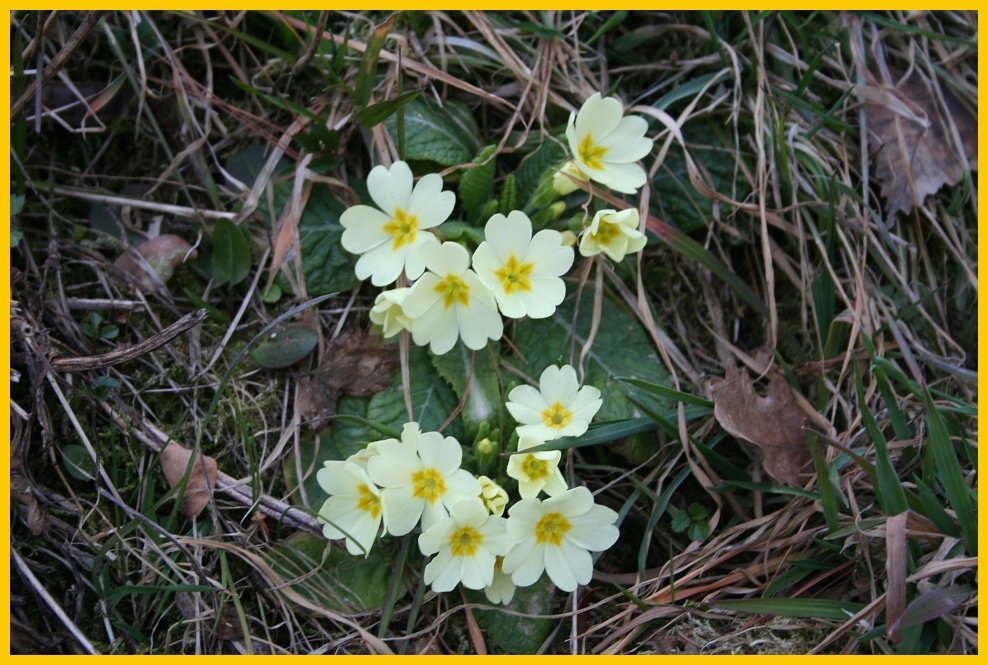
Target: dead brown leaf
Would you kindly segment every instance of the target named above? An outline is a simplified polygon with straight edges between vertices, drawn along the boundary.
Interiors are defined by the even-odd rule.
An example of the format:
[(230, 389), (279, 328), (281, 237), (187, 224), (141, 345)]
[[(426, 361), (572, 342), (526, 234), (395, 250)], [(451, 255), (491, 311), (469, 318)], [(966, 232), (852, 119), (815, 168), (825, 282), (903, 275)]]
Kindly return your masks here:
[[(176, 235), (170, 234), (163, 234), (142, 243), (135, 248), (164, 284), (173, 276), (176, 267), (189, 258), (194, 258), (197, 254), (188, 242)], [(141, 290), (147, 292), (153, 292), (156, 288), (155, 282), (146, 269), (131, 253), (126, 252), (115, 261), (116, 266), (133, 277)]]
[[(210, 502), (210, 489), (216, 486), (218, 467), (215, 459), (199, 453), (191, 469), (180, 510), (184, 514), (191, 518), (197, 517)], [(175, 487), (185, 475), (192, 453), (191, 451), (173, 442), (169, 442), (161, 454), (161, 465), (166, 479), (171, 487)]]
[(947, 109), (938, 103), (927, 84), (916, 75), (896, 86), (881, 88), (891, 98), (884, 103), (877, 98), (864, 104), (869, 134), (879, 146), (875, 160), (876, 175), (881, 185), (881, 192), (887, 203), (887, 219), (891, 219), (898, 211), (908, 212), (921, 205), (928, 195), (936, 193), (945, 185), (956, 185), (963, 178), (963, 166), (945, 114), (949, 113), (957, 127), (967, 157), (973, 169), (977, 169), (977, 118), (942, 85), (942, 90)]
[(742, 374), (733, 365), (729, 365), (725, 379), (710, 386), (710, 395), (714, 403), (715, 418), (728, 433), (756, 445), (761, 453), (761, 463), (766, 472), (779, 483), (800, 487), (808, 476), (803, 470), (811, 460), (803, 429), (805, 416), (792, 396), (790, 387), (782, 375), (775, 373), (771, 375), (766, 396), (762, 397), (758, 394), (750, 377), (746, 372)]
[(329, 344), (322, 363), (310, 377), (300, 379), (296, 408), (300, 420), (309, 424), (310, 429), (319, 430), (328, 424), (327, 418), (335, 414), (337, 401), (342, 394), (364, 397), (372, 396), (390, 385), (394, 374), (398, 358), (396, 345), (381, 345), (378, 337), (357, 330), (347, 333), (343, 333)]

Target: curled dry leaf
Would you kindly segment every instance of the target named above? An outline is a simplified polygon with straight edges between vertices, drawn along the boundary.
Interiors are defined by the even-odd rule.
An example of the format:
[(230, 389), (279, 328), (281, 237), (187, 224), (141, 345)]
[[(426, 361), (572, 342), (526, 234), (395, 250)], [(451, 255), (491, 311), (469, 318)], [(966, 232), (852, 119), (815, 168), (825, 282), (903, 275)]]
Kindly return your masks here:
[(766, 472), (779, 483), (800, 487), (808, 476), (804, 470), (811, 460), (803, 429), (805, 416), (792, 396), (790, 387), (782, 374), (771, 375), (766, 397), (760, 397), (747, 373), (741, 374), (734, 365), (729, 365), (725, 379), (710, 386), (710, 395), (714, 403), (714, 414), (721, 426), (731, 435), (754, 444), (761, 451), (762, 465)]
[(956, 125), (968, 160), (972, 168), (977, 169), (977, 118), (945, 86), (941, 86), (946, 107), (938, 104), (929, 87), (915, 75), (894, 87), (885, 88), (886, 98), (866, 95), (865, 113), (870, 137), (879, 146), (875, 158), (876, 175), (887, 203), (887, 216), (890, 220), (899, 211), (908, 212), (921, 205), (927, 196), (935, 193), (944, 185), (956, 185), (963, 177), (963, 165), (947, 119), (948, 112)]
[[(170, 234), (163, 234), (142, 243), (135, 248), (138, 252), (147, 262), (163, 283), (167, 283), (173, 274), (176, 267), (182, 263), (188, 258), (194, 258), (197, 254), (188, 242), (176, 235)], [(157, 288), (155, 282), (142, 265), (127, 251), (114, 262), (116, 266), (133, 277), (141, 290), (149, 293)]]
[(363, 397), (372, 396), (390, 385), (394, 374), (398, 358), (396, 345), (381, 345), (378, 337), (358, 331), (344, 333), (329, 343), (323, 362), (311, 376), (300, 380), (296, 408), (301, 421), (309, 423), (309, 427), (314, 430), (323, 429), (328, 423), (327, 418), (335, 414), (336, 405), (340, 395), (345, 394)]
[[(191, 518), (197, 517), (210, 502), (210, 488), (216, 487), (218, 467), (215, 459), (199, 453), (190, 473), (180, 510), (184, 514)], [(192, 455), (191, 451), (173, 442), (169, 442), (161, 454), (161, 465), (166, 479), (171, 487), (175, 487), (183, 478)]]

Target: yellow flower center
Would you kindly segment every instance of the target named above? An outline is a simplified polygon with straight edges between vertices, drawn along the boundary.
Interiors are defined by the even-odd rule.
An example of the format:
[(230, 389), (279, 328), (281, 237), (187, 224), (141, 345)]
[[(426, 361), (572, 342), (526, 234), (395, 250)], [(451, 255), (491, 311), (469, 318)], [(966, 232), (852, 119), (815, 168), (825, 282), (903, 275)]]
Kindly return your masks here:
[(522, 468), (524, 472), (528, 477), (530, 481), (535, 481), (547, 477), (549, 474), (548, 463), (544, 460), (537, 459), (533, 454), (528, 454), (522, 464)]
[(450, 537), (451, 552), (453, 556), (467, 556), (474, 557), (483, 540), (483, 536), (476, 530), (468, 525), (455, 531)]
[(573, 412), (568, 409), (559, 402), (557, 402), (541, 413), (546, 427), (558, 430), (562, 430), (569, 425), (573, 417)]
[(593, 142), (592, 134), (588, 133), (583, 139), (579, 145), (579, 157), (590, 169), (603, 170), (602, 160), (608, 149), (602, 146), (595, 146)]
[(612, 224), (601, 220), (599, 223), (597, 232), (592, 235), (593, 239), (601, 246), (609, 246), (615, 238), (622, 233), (618, 224)]
[(507, 261), (504, 266), (496, 271), (495, 275), (501, 282), (506, 294), (510, 295), (517, 291), (531, 291), (531, 285), (529, 279), (533, 269), (533, 264), (529, 263), (520, 264), (516, 257), (512, 254)]
[(413, 486), (413, 496), (416, 498), (424, 498), (431, 504), (438, 500), (446, 491), (445, 481), (438, 471), (432, 468), (426, 468), (412, 474)]
[(556, 512), (544, 515), (537, 524), (535, 529), (536, 541), (541, 544), (547, 543), (557, 547), (561, 544), (564, 534), (571, 530), (572, 526), (561, 513)]
[(418, 226), (417, 217), (413, 215), (407, 215), (401, 208), (396, 208), (393, 220), (384, 225), (383, 230), (387, 233), (393, 236), (392, 246), (394, 251), (406, 244), (410, 244), (415, 240)]
[(381, 512), (381, 503), (380, 496), (372, 492), (366, 483), (357, 487), (360, 498), (357, 504), (358, 509), (369, 513), (373, 519), (377, 519)]
[(458, 302), (466, 307), (469, 303), (469, 286), (460, 278), (449, 273), (439, 284), (434, 287), (435, 291), (443, 295), (444, 305), (447, 309)]

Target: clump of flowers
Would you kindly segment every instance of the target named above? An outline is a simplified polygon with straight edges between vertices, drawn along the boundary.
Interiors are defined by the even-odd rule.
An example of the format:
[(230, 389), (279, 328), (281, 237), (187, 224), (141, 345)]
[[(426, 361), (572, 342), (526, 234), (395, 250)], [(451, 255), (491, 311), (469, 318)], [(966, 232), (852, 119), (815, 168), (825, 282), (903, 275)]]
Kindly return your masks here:
[[(438, 432), (423, 432), (417, 422), (408, 422), (398, 438), (374, 441), (346, 460), (327, 462), (316, 478), (329, 496), (318, 513), (326, 538), (344, 540), (349, 553), (367, 555), (378, 538), (416, 533), (420, 552), (430, 558), (423, 577), (435, 592), (452, 591), (457, 585), (483, 591), (492, 603), (509, 603), (518, 588), (533, 584), (545, 574), (558, 588), (569, 592), (590, 581), (593, 572), (592, 553), (609, 549), (619, 537), (617, 512), (595, 503), (591, 490), (579, 485), (571, 487), (561, 468), (563, 451), (538, 449), (543, 443), (585, 434), (603, 402), (598, 388), (580, 384), (575, 367), (550, 365), (542, 371), (537, 386), (522, 385), (511, 388), (504, 406), (517, 425), (508, 441), (517, 441), (517, 451), (500, 458), (501, 440), (484, 425), (468, 462), (494, 477), (474, 476), (464, 465), (463, 444)], [(409, 165), (399, 160), (389, 168), (377, 166), (368, 174), (367, 187), (375, 205), (354, 205), (341, 216), (343, 248), (357, 255), (356, 276), (378, 286), (398, 285), (379, 294), (368, 316), (386, 338), (401, 335), (437, 355), (446, 354), (461, 340), (467, 349), (478, 351), (504, 336), (506, 319), (550, 318), (566, 297), (565, 275), (573, 268), (576, 247), (584, 258), (603, 254), (615, 263), (646, 246), (637, 209), (598, 209), (588, 225), (585, 213), (579, 238), (569, 229), (544, 228), (559, 218), (568, 205), (559, 199), (531, 218), (521, 209), (489, 214), (475, 252), (444, 235), (442, 226), (457, 204), (438, 174), (427, 174), (415, 182)], [(569, 120), (565, 135), (572, 157), (557, 169), (548, 196), (565, 196), (589, 181), (622, 194), (634, 194), (647, 180), (640, 162), (653, 148), (644, 118), (625, 116), (621, 101), (592, 94)]]

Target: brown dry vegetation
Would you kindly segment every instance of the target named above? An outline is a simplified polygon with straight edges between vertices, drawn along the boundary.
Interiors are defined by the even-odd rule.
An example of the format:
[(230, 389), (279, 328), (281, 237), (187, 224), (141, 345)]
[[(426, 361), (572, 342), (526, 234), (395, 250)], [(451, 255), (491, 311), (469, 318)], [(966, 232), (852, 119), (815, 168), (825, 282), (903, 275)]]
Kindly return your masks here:
[[(408, 12), (397, 15), (376, 62), (366, 55), (386, 12), (11, 12), (12, 108), (11, 216), (11, 651), (17, 653), (954, 653), (977, 653), (977, 14), (973, 12)], [(569, 451), (570, 470), (622, 516), (622, 540), (598, 560), (594, 582), (572, 596), (544, 589), (503, 611), (459, 592), (435, 595), (421, 581), (422, 562), (404, 538), (382, 545), (378, 568), (360, 569), (321, 539), (312, 484), (314, 444), (340, 448), (377, 434), (355, 419), (322, 420), (334, 413), (368, 417), (368, 403), (416, 360), (379, 356), (361, 340), (377, 289), (352, 281), (352, 260), (331, 247), (315, 250), (303, 212), (330, 217), (362, 196), (369, 168), (398, 159), (402, 145), (384, 124), (360, 125), (360, 101), (380, 102), (417, 88), (436, 108), (459, 104), (476, 121), (477, 149), (459, 163), (419, 162), (416, 173), (439, 171), (453, 189), (483, 145), (495, 145), (494, 193), (534, 187), (519, 170), (542, 145), (556, 144), (569, 114), (594, 92), (611, 91), (651, 125), (650, 184), (624, 202), (649, 212), (650, 243), (641, 255), (589, 278), (576, 266), (568, 281), (588, 312), (604, 303), (637, 331), (641, 348), (610, 347), (603, 331), (592, 343), (633, 363), (651, 354), (665, 381), (659, 390), (609, 380), (653, 426), (615, 441)], [(284, 321), (316, 332), (314, 353), (289, 369), (268, 370), (242, 354)], [(188, 242), (170, 255), (168, 285), (144, 273), (134, 244), (163, 233)], [(177, 482), (160, 455), (170, 440), (207, 456), (219, 468)], [(558, 226), (580, 226), (587, 199), (570, 198)], [(504, 383), (520, 365), (514, 350), (501, 346)]]

